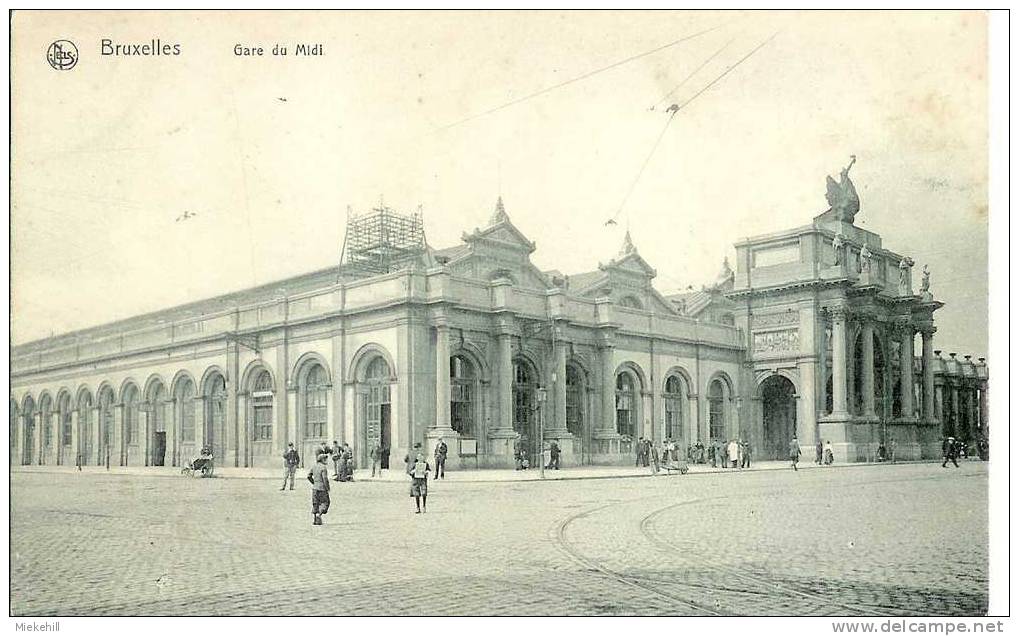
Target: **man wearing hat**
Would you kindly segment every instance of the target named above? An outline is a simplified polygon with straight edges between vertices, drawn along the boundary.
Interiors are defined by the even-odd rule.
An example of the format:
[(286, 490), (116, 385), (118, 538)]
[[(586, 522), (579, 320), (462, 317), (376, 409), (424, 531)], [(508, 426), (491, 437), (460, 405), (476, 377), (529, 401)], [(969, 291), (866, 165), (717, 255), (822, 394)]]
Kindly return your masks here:
[(327, 513), (330, 505), (329, 490), (330, 489), (327, 464), (329, 457), (325, 452), (317, 456), (317, 460), (310, 470), (307, 476), (308, 480), (312, 485), (312, 503), (313, 525), (322, 525), (322, 515)]
[(947, 462), (950, 461), (958, 468), (959, 466), (956, 460), (958, 448), (954, 437), (950, 436), (943, 442), (943, 455), (944, 459), (942, 467), (947, 467)]
[(283, 485), (280, 489), (282, 492), (286, 488), (288, 477), (290, 482), (290, 490), (294, 489), (294, 481), (296, 469), (300, 462), (300, 458), (292, 442), (288, 444), (288, 449), (283, 455), (285, 465), (285, 469)]

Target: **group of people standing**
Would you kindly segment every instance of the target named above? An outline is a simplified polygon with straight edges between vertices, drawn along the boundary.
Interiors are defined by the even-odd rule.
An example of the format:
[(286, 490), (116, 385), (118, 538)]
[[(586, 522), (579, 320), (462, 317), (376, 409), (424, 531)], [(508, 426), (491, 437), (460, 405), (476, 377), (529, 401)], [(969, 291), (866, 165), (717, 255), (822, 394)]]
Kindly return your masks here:
[(832, 465), (834, 461), (834, 457), (831, 442), (830, 440), (823, 442), (819, 439), (815, 446), (815, 456), (814, 463), (821, 465)]

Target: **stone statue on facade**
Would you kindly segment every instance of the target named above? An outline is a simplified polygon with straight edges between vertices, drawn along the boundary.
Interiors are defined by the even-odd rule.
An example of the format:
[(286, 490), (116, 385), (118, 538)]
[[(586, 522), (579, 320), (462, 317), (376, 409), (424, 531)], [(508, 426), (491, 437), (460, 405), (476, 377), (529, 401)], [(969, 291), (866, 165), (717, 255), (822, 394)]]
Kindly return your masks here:
[(930, 274), (929, 269), (927, 263), (923, 267), (923, 271), (921, 285), (920, 290), (921, 294), (929, 294), (930, 282)]
[(858, 195), (852, 182), (847, 175), (857, 159), (855, 155), (851, 155), (850, 163), (840, 172), (840, 178), (837, 183), (830, 175), (826, 179), (827, 192), (826, 199), (836, 220), (853, 224), (855, 215), (859, 211), (860, 203)]
[(864, 243), (860, 252), (860, 271), (863, 273), (869, 273), (871, 270), (871, 260), (872, 254), (867, 243)]
[(899, 281), (901, 286), (906, 286), (909, 282), (909, 272), (914, 263), (909, 257), (904, 257), (900, 260), (899, 267)]
[(833, 239), (832, 245), (835, 256), (834, 264), (837, 266), (842, 263), (842, 254), (845, 242), (844, 237), (841, 232), (837, 232)]

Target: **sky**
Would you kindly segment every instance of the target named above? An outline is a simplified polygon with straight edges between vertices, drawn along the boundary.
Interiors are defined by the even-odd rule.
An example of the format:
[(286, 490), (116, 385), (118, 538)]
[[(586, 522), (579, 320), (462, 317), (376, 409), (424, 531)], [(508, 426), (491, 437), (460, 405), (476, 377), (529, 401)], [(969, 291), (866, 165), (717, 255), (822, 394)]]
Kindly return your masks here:
[[(500, 194), (512, 222), (538, 246), (531, 259), (538, 267), (570, 273), (589, 271), (617, 255), (627, 226), (640, 253), (657, 271), (656, 287), (665, 294), (710, 282), (742, 238), (803, 225), (825, 210), (825, 180), (857, 155), (851, 174), (862, 201), (856, 224), (881, 235), (885, 247), (930, 265), (932, 291), (946, 306), (937, 312), (936, 348), (983, 357), (987, 351), (987, 40), (985, 16), (976, 12), (478, 12), (15, 13), (13, 21), (12, 182), (12, 342), (18, 344), (335, 265), (339, 261), (348, 206), (358, 213), (380, 203), (408, 213), (422, 207), (428, 243), (439, 248), (458, 243), (463, 232), (485, 225)], [(102, 38), (118, 43), (180, 43), (181, 56), (135, 57), (100, 56)], [(81, 55), (74, 69), (56, 72), (46, 61), (47, 46), (58, 37), (75, 41)], [(322, 44), (322, 56), (295, 56), (297, 43)], [(264, 48), (264, 56), (235, 56), (237, 45)], [(715, 83), (711, 82), (762, 42), (768, 42)], [(668, 104), (687, 102), (669, 124)], [(276, 43), (288, 47), (287, 57), (270, 55)]]

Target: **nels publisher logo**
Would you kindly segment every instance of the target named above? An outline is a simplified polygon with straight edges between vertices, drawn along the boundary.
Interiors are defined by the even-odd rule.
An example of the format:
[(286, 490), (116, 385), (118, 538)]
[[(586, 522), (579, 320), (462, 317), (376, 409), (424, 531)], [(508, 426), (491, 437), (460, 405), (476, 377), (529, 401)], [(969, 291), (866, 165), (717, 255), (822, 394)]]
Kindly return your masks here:
[(71, 70), (78, 63), (78, 50), (75, 44), (68, 40), (56, 40), (48, 48), (46, 57), (48, 62), (53, 69), (61, 71)]

